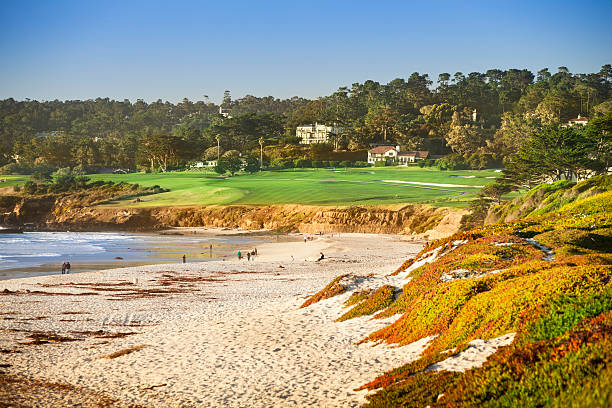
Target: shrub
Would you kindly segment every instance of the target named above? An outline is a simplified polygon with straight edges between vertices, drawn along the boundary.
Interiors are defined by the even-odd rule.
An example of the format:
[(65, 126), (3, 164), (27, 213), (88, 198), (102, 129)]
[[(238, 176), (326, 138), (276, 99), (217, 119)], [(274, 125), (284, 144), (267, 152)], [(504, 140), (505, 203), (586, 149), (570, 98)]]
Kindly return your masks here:
[(312, 161), (309, 159), (296, 159), (294, 162), (294, 166), (297, 168), (307, 168), (312, 167)]
[(344, 160), (339, 163), (339, 167), (352, 167), (352, 162), (347, 160)]
[(245, 171), (252, 174), (260, 170), (260, 162), (258, 158), (253, 155), (249, 154), (250, 155), (247, 155), (245, 160), (244, 171)]
[(46, 182), (51, 181), (52, 177), (52, 169), (43, 167), (38, 167), (33, 171), (32, 176), (32, 180), (43, 183)]
[(36, 182), (30, 180), (26, 182), (23, 187), (24, 192), (28, 194), (34, 194), (37, 192), (38, 188), (38, 186)]
[(434, 166), (436, 161), (434, 160), (428, 159), (424, 159), (426, 160), (421, 160), (417, 162), (417, 165), (422, 168), (426, 167), (430, 167)]
[(72, 174), (77, 175), (84, 175), (91, 172), (89, 168), (80, 164), (79, 164), (72, 169)]
[(294, 167), (294, 163), (293, 159), (283, 158), (276, 158), (272, 160), (271, 165), (274, 168), (292, 168)]
[(436, 160), (435, 165), (441, 170), (456, 170), (467, 169), (467, 165), (462, 155), (456, 153), (452, 153), (440, 159)]
[(319, 158), (333, 151), (333, 145), (332, 145), (328, 143), (314, 143), (310, 145), (310, 151), (313, 158)]
[(471, 169), (480, 169), (496, 167), (501, 167), (502, 163), (493, 154), (489, 153), (473, 153), (466, 161)]

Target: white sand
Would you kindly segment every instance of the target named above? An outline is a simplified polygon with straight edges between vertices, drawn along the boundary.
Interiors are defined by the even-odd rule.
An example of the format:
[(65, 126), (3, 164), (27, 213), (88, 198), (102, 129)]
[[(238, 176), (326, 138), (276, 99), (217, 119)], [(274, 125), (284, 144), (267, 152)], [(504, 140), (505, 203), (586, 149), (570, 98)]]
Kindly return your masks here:
[(380, 180), (383, 182), (390, 183), (407, 184), (427, 186), (442, 187), (446, 187), (469, 188), (482, 188), (485, 186), (479, 185), (468, 185), (456, 184), (440, 183), (418, 182), (413, 182), (398, 180)]
[(499, 347), (506, 346), (512, 343), (516, 334), (512, 332), (499, 337), (487, 340), (477, 339), (469, 342), (468, 348), (462, 352), (438, 363), (433, 364), (427, 368), (427, 371), (445, 371), (464, 372), (470, 369), (482, 366), (489, 356), (495, 353)]
[[(0, 290), (21, 290), (20, 294), (0, 295), (0, 349), (21, 351), (14, 354), (0, 354), (2, 362), (10, 364), (9, 373), (69, 384), (98, 391), (119, 400), (119, 406), (133, 403), (159, 407), (221, 406), (231, 407), (306, 406), (335, 407), (357, 406), (364, 402), (365, 391), (352, 391), (380, 374), (417, 358), (429, 339), (399, 348), (354, 344), (374, 330), (390, 323), (393, 319), (375, 320), (365, 317), (338, 323), (333, 321), (345, 311), (340, 305), (351, 293), (346, 293), (300, 310), (305, 295), (315, 293), (339, 274), (374, 275), (357, 281), (359, 287), (378, 286), (385, 281), (402, 286), (401, 277), (384, 278), (422, 246), (394, 236), (343, 234), (313, 241), (269, 244), (257, 248), (260, 256), (253, 262), (235, 260), (128, 268), (70, 275), (60, 275), (0, 281)], [(54, 332), (78, 341), (25, 346), (32, 331)], [(74, 331), (138, 332), (122, 338), (99, 338)], [(185, 293), (168, 293), (144, 298), (137, 291), (146, 289), (179, 290)], [(114, 359), (103, 358), (112, 353), (135, 345), (147, 345), (141, 349)], [(186, 278), (210, 278), (214, 281), (164, 282), (164, 275)], [(66, 295), (25, 294), (25, 290), (62, 293)], [(327, 257), (321, 262), (314, 262), (321, 250)], [(96, 293), (92, 295), (71, 296), (66, 293)], [(135, 298), (125, 298), (125, 293), (137, 293)]]
[[(404, 347), (355, 343), (373, 331), (390, 323), (399, 316), (380, 321), (365, 317), (338, 323), (333, 321), (346, 311), (341, 305), (355, 289), (376, 288), (388, 283), (401, 289), (410, 271), (440, 256), (440, 248), (425, 254), (406, 271), (396, 276), (388, 276), (406, 259), (417, 253), (423, 245), (398, 236), (355, 234), (335, 234), (306, 242), (270, 243), (258, 247), (259, 255), (255, 261), (237, 260), (161, 265), (0, 281), (0, 290), (20, 291), (0, 297), (0, 351), (0, 363), (9, 365), (5, 373), (53, 382), (67, 383), (81, 390), (92, 390), (118, 400), (115, 406), (180, 407), (350, 407), (364, 404), (366, 392), (353, 390), (384, 372), (418, 358), (431, 339), (426, 338)], [(461, 371), (480, 365), (500, 346), (512, 342), (513, 333), (490, 341), (477, 340), (465, 351), (428, 369)], [(42, 391), (33, 386), (28, 406), (86, 406), (80, 392), (49, 388)], [(340, 274), (351, 274), (353, 278), (348, 292), (303, 309), (299, 308), (306, 296), (319, 290)], [(51, 332), (78, 340), (37, 345), (25, 344), (36, 331)], [(101, 338), (82, 332), (99, 330), (108, 333), (137, 332), (124, 338)], [(146, 346), (127, 355), (111, 359), (105, 357), (127, 347)], [(452, 250), (465, 242), (456, 240), (445, 251)], [(314, 262), (321, 251), (327, 256), (322, 262)], [(146, 294), (145, 290), (172, 291), (168, 293)]]

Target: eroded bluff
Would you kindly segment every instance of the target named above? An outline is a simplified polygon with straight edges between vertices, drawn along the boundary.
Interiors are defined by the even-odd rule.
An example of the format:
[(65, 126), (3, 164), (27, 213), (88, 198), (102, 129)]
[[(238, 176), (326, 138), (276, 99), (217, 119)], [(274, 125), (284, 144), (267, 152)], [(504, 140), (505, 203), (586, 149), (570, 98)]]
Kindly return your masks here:
[(325, 207), (296, 205), (252, 206), (147, 207), (117, 208), (102, 206), (81, 200), (74, 196), (30, 198), (17, 197), (9, 198), (5, 196), (1, 207), (0, 223), (4, 225), (19, 225), (30, 224), (36, 229), (81, 231), (96, 230), (150, 231), (171, 227), (212, 227), (250, 230), (263, 229), (312, 233), (347, 232), (400, 234), (412, 234), (425, 239), (434, 239), (452, 234), (458, 229), (463, 211), (422, 205)]

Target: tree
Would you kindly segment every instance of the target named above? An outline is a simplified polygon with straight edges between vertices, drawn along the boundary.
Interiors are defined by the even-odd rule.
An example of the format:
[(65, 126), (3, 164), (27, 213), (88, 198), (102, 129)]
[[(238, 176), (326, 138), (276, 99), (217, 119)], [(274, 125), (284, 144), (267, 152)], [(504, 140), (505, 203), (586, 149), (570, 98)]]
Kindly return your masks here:
[(600, 161), (591, 157), (596, 148), (593, 139), (588, 137), (584, 130), (573, 128), (565, 128), (551, 125), (545, 127), (520, 146), (516, 154), (512, 155), (506, 164), (506, 168), (503, 173), (502, 182), (515, 188), (523, 186), (533, 186), (548, 181), (583, 179), (590, 175), (604, 171)]
[(503, 115), (501, 127), (495, 133), (492, 141), (488, 142), (489, 150), (503, 157), (506, 157), (516, 152), (520, 146), (540, 131), (542, 127), (539, 119), (531, 116), (524, 116), (508, 112)]
[(591, 156), (596, 160), (600, 162), (601, 173), (607, 171), (611, 165), (610, 157), (612, 154), (612, 113), (607, 114), (593, 119), (588, 123), (587, 128), (583, 131), (586, 137), (593, 149), (591, 152)]
[(224, 108), (228, 109), (230, 108), (232, 103), (231, 94), (229, 90), (225, 90), (224, 93), (223, 100), (221, 106)]
[(438, 75), (438, 82), (439, 86), (443, 86), (444, 87), (448, 86), (448, 83), (451, 77), (449, 73), (442, 73)]
[(240, 171), (243, 165), (241, 157), (237, 151), (227, 151), (217, 162), (217, 166), (215, 167), (215, 171), (220, 174), (225, 174), (223, 173), (229, 172), (231, 176)]
[(441, 104), (436, 104), (423, 107), (419, 110), (423, 115), (423, 119), (425, 123), (425, 128), (428, 133), (428, 140), (426, 141), (430, 149), (438, 152), (439, 153), (446, 153), (449, 151), (445, 146), (445, 137), (450, 130), (453, 113), (456, 109), (448, 103), (443, 103)]
[(395, 116), (389, 105), (377, 105), (369, 110), (365, 118), (365, 125), (374, 132), (382, 135), (384, 141), (387, 141), (387, 133), (391, 131), (395, 122)]
[(612, 99), (603, 102), (593, 107), (593, 114), (596, 116), (603, 116), (612, 113)]
[(559, 90), (555, 89), (547, 93), (543, 100), (536, 108), (535, 112), (540, 118), (543, 124), (558, 124), (566, 121), (573, 117), (578, 113), (575, 107), (575, 101), (567, 91)]
[(422, 116), (417, 117), (416, 119), (412, 118), (408, 115), (404, 115), (399, 117), (394, 126), (395, 139), (398, 144), (409, 150), (424, 150), (426, 138), (428, 133), (425, 123)]
[(243, 170), (247, 172), (252, 174), (258, 172), (260, 169), (260, 162), (258, 158), (250, 154), (246, 156)]
[(227, 171), (227, 169), (223, 160), (219, 159), (213, 168), (213, 170), (217, 173), (222, 175), (226, 173)]
[(141, 145), (141, 152), (143, 156), (150, 164), (152, 172), (157, 167), (163, 172), (167, 171), (169, 165), (177, 161), (177, 152), (181, 147), (181, 139), (178, 137), (165, 134), (154, 134), (144, 139)]
[(210, 161), (217, 160), (219, 156), (220, 157), (223, 152), (223, 150), (218, 150), (218, 146), (212, 146), (205, 150), (203, 157), (204, 160)]

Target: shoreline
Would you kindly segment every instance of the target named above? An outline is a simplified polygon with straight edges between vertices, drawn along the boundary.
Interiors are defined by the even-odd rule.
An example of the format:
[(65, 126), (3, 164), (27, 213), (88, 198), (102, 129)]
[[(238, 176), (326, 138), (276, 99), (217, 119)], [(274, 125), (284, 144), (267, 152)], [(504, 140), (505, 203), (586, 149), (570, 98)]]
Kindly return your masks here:
[[(0, 281), (0, 302), (6, 312), (0, 317), (0, 349), (20, 352), (2, 354), (6, 375), (68, 384), (116, 398), (116, 406), (135, 404), (166, 407), (209, 406), (357, 406), (363, 403), (365, 392), (353, 390), (383, 372), (417, 358), (427, 341), (400, 348), (356, 343), (369, 333), (387, 324), (388, 320), (373, 320), (368, 316), (339, 323), (333, 321), (345, 311), (341, 306), (349, 292), (300, 310), (305, 297), (319, 290), (335, 277), (346, 273), (378, 280), (383, 279), (423, 246), (396, 235), (342, 233), (340, 237), (319, 237), (307, 242), (268, 243), (259, 246), (256, 261), (232, 260), (160, 265)], [(79, 393), (45, 397), (47, 391), (35, 388), (30, 396), (62, 405)], [(36, 344), (49, 332), (61, 339)], [(320, 252), (326, 253), (324, 261), (314, 262)]]
[[(231, 259), (238, 249), (245, 250), (250, 247), (257, 247), (266, 242), (279, 241), (295, 241), (302, 239), (294, 234), (288, 235), (276, 235), (263, 230), (249, 235), (239, 230), (203, 229), (186, 228), (188, 229), (172, 229), (155, 233), (64, 232), (27, 232), (23, 234), (6, 234), (7, 241), (3, 241), (0, 235), (0, 253), (6, 250), (0, 257), (0, 280), (60, 273), (61, 262), (70, 261), (72, 265), (72, 274), (108, 269), (149, 265), (164, 263), (181, 263), (184, 254), (190, 262), (209, 262), (214, 260)], [(87, 247), (95, 247), (95, 250), (81, 251), (78, 247), (72, 248), (70, 243), (74, 240)], [(12, 242), (17, 242), (13, 251)], [(47, 242), (50, 249), (46, 249)]]

